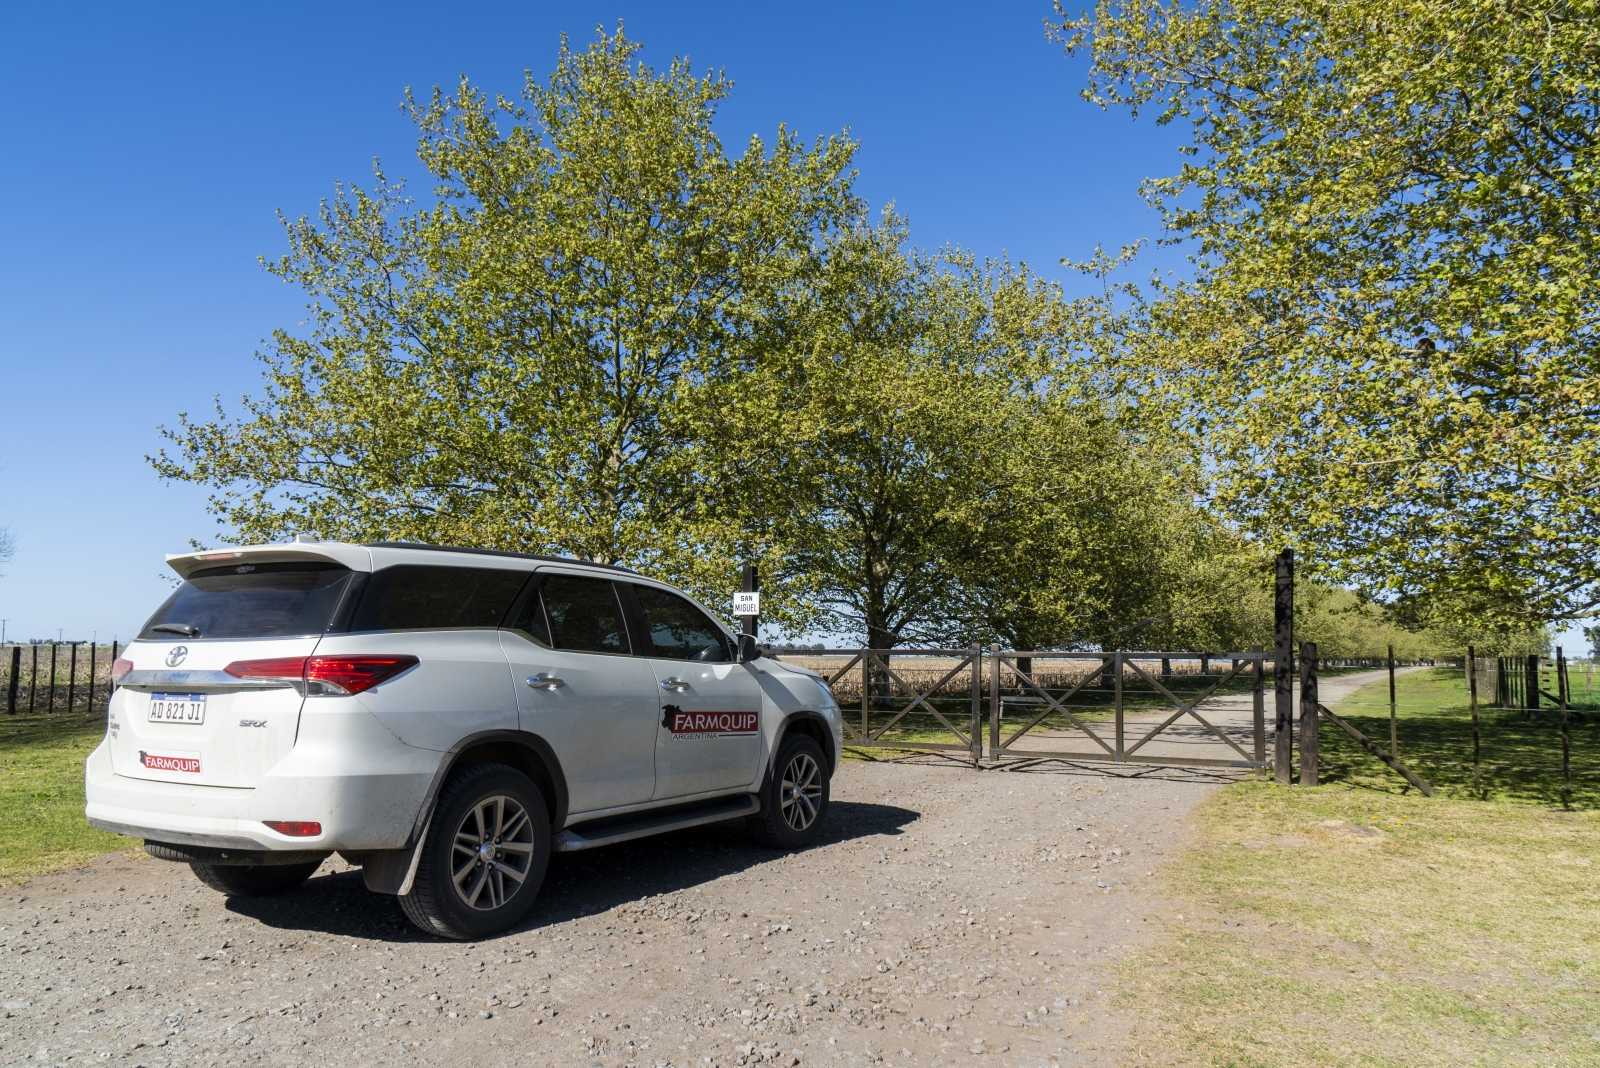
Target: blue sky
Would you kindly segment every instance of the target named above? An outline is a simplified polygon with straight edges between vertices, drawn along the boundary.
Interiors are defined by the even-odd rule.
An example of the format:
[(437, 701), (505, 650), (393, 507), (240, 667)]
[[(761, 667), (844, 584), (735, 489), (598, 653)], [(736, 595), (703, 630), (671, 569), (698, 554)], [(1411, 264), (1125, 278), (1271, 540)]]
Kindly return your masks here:
[(620, 18), (657, 66), (682, 53), (735, 79), (718, 130), (730, 147), (783, 121), (807, 136), (847, 129), (860, 142), (858, 190), (875, 205), (896, 203), (922, 246), (955, 243), (985, 255), (1006, 254), (1064, 278), (1057, 261), (1156, 234), (1156, 220), (1136, 194), (1140, 179), (1175, 168), (1177, 133), (1081, 102), (1082, 66), (1043, 38), (1048, 1), (985, 4), (541, 4), (449, 6), (394, 3), (234, 5), (8, 4), (0, 12), (0, 525), (11, 528), (17, 553), (0, 580), (0, 609), (8, 637), (126, 637), (164, 595), (162, 553), (219, 537), (197, 488), (160, 483), (143, 459), (161, 444), (156, 428), (182, 411), (207, 411), (215, 394), (230, 404), (256, 387), (262, 338), (303, 318), (301, 298), (258, 266), (285, 247), (275, 213), (310, 213), (338, 180), (365, 181), (376, 155), (392, 175), (415, 174), (413, 129), (398, 108), (403, 88), (451, 84), (464, 73), (486, 88), (515, 92), (525, 68), (547, 73), (564, 31), (579, 45)]

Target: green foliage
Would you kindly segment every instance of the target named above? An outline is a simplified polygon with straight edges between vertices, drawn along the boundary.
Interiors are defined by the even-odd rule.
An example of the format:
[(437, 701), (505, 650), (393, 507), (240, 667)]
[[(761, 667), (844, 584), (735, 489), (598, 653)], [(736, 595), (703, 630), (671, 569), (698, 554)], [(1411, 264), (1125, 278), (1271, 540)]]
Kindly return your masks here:
[(180, 420), (154, 465), (163, 476), (212, 486), (211, 510), (241, 541), (267, 540), (300, 530), (353, 540), (381, 536), (568, 553), (605, 562), (625, 561), (686, 577), (732, 574), (732, 563), (701, 523), (718, 505), (684, 460), (703, 384), (754, 363), (783, 342), (785, 324), (772, 318), (778, 295), (815, 269), (820, 236), (859, 209), (850, 191), (852, 145), (840, 136), (805, 145), (781, 127), (770, 147), (758, 139), (730, 157), (712, 131), (713, 117), (730, 84), (719, 75), (696, 76), (682, 60), (659, 73), (634, 62), (638, 46), (618, 32), (577, 53), (564, 46), (549, 82), (526, 81), (520, 101), (492, 98), (468, 83), (408, 105), (420, 132), (419, 157), (437, 182), (436, 203), (418, 207), (379, 169), (374, 190), (345, 189), (313, 219), (286, 221), (290, 252), (269, 269), (310, 297), (310, 327), (303, 336), (279, 330), (267, 354), (265, 389), (242, 403), (242, 415)]
[[(905, 222), (891, 213), (874, 225), (851, 190), (851, 144), (836, 136), (805, 145), (785, 130), (730, 157), (711, 129), (728, 81), (677, 61), (657, 73), (619, 31), (576, 53), (564, 46), (548, 81), (527, 80), (519, 101), (491, 97), (468, 83), (409, 103), (435, 196), (420, 206), (378, 169), (374, 189), (345, 188), (313, 218), (285, 221), (290, 250), (268, 268), (309, 297), (309, 327), (273, 335), (261, 391), (206, 420), (181, 415), (153, 466), (162, 475), (211, 487), (211, 509), (233, 539), (262, 542), (300, 531), (353, 540), (396, 538), (564, 553), (663, 574), (721, 605), (740, 559), (758, 559), (766, 592), (764, 617), (784, 632), (859, 636), (875, 644), (996, 640), (1016, 647), (1159, 646), (1224, 649), (1270, 640), (1266, 556), (1207, 506), (1204, 458), (1179, 434), (1163, 398), (1107, 372), (1136, 319), (1113, 291), (1073, 301), (1021, 265), (909, 251)], [(1104, 275), (1125, 259), (1100, 256), (1089, 268)]]
[(1068, 50), (1092, 55), (1087, 98), (1191, 126), (1193, 140), (1178, 173), (1146, 184), (1172, 235), (1193, 251), (1194, 283), (1164, 287), (1120, 352), (1119, 371), (1142, 390), (1182, 397), (1188, 428), (1207, 451), (1219, 501), (1257, 537), (1306, 546), (1332, 577), (1386, 597), (1433, 600), (1451, 615), (1509, 627), (1585, 615), (1600, 599), (1600, 510), (1600, 331), (1600, 8), (1591, 0), (1512, 6), (1488, 0), (1362, 0), (1339, 4), (1245, 0), (1102, 0), (1091, 14), (1064, 19), (1054, 30)]

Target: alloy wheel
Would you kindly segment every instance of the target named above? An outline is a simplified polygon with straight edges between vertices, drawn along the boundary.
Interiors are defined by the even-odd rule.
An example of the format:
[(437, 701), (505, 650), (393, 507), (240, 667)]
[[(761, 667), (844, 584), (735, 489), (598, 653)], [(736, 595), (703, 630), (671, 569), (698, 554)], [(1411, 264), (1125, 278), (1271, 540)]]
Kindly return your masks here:
[(804, 831), (817, 819), (821, 801), (822, 791), (821, 769), (810, 753), (800, 752), (793, 757), (784, 770), (781, 784), (780, 809), (786, 823), (793, 831)]
[(481, 800), (465, 814), (452, 839), (452, 882), (456, 893), (462, 902), (474, 910), (488, 911), (501, 907), (518, 891), (527, 878), (532, 863), (534, 849), (532, 821), (523, 805), (510, 795), (494, 794)]

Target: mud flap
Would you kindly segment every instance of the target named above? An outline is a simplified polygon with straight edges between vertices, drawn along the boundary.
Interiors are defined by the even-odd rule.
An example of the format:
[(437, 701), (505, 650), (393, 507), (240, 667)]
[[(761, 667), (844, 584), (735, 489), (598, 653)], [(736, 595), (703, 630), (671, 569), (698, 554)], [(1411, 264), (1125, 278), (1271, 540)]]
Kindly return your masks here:
[(362, 868), (363, 881), (369, 891), (396, 896), (403, 895), (410, 891), (431, 824), (432, 812), (411, 848), (379, 851), (368, 854)]

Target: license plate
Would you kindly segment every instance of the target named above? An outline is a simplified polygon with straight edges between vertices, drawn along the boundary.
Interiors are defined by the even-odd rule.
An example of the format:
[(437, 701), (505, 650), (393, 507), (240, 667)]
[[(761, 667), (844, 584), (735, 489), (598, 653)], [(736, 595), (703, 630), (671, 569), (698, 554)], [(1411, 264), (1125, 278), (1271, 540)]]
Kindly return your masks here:
[(206, 694), (197, 694), (152, 693), (148, 715), (148, 721), (158, 723), (203, 724), (205, 715)]

